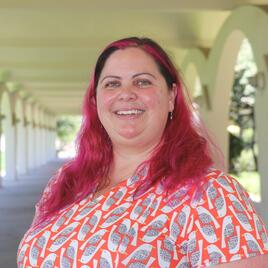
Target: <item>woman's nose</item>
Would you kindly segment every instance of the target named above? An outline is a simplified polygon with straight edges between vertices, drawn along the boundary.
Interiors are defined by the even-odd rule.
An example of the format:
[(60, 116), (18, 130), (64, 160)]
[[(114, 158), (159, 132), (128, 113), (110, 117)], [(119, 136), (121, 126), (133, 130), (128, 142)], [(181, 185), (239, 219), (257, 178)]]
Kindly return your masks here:
[(119, 99), (122, 100), (128, 101), (131, 100), (135, 100), (137, 97), (137, 95), (133, 87), (134, 86), (128, 85), (123, 85), (121, 89), (119, 95)]

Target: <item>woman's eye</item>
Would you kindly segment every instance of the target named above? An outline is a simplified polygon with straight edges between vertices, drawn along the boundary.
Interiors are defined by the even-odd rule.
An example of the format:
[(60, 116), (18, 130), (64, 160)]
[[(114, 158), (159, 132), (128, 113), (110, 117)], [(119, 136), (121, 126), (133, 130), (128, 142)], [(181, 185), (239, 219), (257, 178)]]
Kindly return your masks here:
[(136, 81), (137, 86), (141, 87), (145, 87), (151, 85), (152, 84), (151, 81), (150, 81), (146, 79), (141, 79)]
[(104, 87), (107, 88), (115, 88), (120, 86), (120, 82), (118, 81), (110, 81), (106, 83), (105, 83)]

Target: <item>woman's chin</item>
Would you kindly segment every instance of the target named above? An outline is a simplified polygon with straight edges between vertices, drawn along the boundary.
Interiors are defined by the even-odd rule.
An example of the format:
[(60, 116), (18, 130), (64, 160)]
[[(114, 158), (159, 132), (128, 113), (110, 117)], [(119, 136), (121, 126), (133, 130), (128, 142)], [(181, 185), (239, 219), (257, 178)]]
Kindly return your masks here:
[(118, 131), (119, 136), (123, 139), (128, 140), (132, 140), (136, 139), (140, 136), (141, 132), (141, 131), (134, 128), (125, 128)]

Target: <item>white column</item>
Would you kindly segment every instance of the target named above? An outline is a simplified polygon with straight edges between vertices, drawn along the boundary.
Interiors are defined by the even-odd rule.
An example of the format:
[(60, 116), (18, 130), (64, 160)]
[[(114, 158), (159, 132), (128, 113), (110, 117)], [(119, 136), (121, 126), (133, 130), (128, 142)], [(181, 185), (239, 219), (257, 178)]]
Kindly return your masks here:
[(42, 125), (41, 133), (42, 137), (42, 164), (43, 166), (46, 162), (46, 139), (44, 125)]
[(26, 173), (27, 169), (27, 164), (26, 149), (27, 143), (26, 136), (26, 128), (23, 126), (19, 126), (21, 127), (18, 127), (16, 132), (17, 140), (17, 168), (18, 174), (22, 174)]
[(5, 170), (6, 172), (4, 180), (12, 180), (16, 179), (16, 162), (15, 147), (16, 149), (15, 129), (13, 125), (12, 124), (12, 114), (10, 102), (10, 96), (7, 91), (3, 93), (1, 101), (1, 107), (2, 113), (5, 118), (3, 120), (3, 133), (2, 138), (4, 139), (5, 149)]
[(34, 168), (37, 168), (39, 165), (38, 157), (39, 151), (39, 144), (38, 140), (39, 142), (38, 131), (37, 126), (35, 123), (33, 130), (33, 147), (34, 163)]
[(42, 110), (40, 114), (40, 133), (42, 138), (41, 139), (41, 163), (43, 166), (46, 162), (46, 142), (45, 129), (44, 124), (45, 126), (44, 117), (44, 111)]
[(52, 155), (52, 159), (56, 159), (56, 148), (55, 144), (56, 138), (56, 132), (54, 128), (53, 129), (51, 135), (51, 148), (52, 152), (51, 150)]
[(16, 143), (15, 134), (15, 130), (14, 126), (10, 125), (7, 125), (7, 129), (5, 132), (6, 136), (5, 134), (6, 158), (6, 174), (5, 179), (11, 180), (15, 180), (16, 178), (16, 162), (15, 149)]
[(27, 134), (28, 154), (28, 165), (29, 169), (33, 169), (35, 167), (34, 156), (34, 142), (35, 144), (34, 138), (34, 134), (33, 127), (31, 122), (29, 122), (27, 126)]
[(26, 173), (27, 169), (27, 165), (26, 148), (27, 144), (26, 137), (26, 128), (24, 122), (24, 112), (21, 99), (17, 96), (16, 105), (16, 116), (15, 114), (16, 120), (16, 134), (15, 132), (17, 143), (16, 153), (17, 163), (17, 171), (18, 175)]
[(48, 127), (46, 124), (45, 136), (46, 134), (46, 162), (49, 162), (50, 160), (50, 137)]

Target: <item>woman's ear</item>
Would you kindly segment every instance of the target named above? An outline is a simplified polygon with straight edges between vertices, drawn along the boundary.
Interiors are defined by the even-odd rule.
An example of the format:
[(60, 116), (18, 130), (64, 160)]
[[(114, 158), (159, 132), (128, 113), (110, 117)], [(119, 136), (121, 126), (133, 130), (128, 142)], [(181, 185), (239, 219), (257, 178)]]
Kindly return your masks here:
[(175, 101), (177, 94), (177, 85), (174, 83), (173, 82), (171, 90), (169, 90), (169, 110), (171, 113), (174, 109)]

